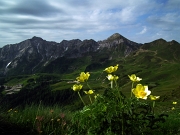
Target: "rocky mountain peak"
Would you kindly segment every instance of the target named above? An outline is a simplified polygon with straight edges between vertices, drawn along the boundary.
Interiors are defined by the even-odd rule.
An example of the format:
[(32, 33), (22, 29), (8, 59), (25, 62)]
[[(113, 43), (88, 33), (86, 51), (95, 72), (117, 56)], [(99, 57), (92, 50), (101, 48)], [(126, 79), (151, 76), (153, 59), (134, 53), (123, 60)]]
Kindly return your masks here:
[(33, 40), (44, 40), (40, 37), (38, 37), (34, 36), (30, 39)]
[(111, 41), (116, 40), (121, 38), (125, 38), (123, 36), (118, 33), (116, 33), (107, 38), (108, 41)]
[(105, 40), (101, 41), (98, 42), (101, 48), (102, 47), (105, 48), (103, 47), (112, 48), (114, 46), (116, 46), (122, 44), (126, 45), (127, 47), (131, 47), (130, 46), (134, 48), (138, 48), (137, 47), (139, 44), (135, 42), (131, 41), (128, 39), (124, 37), (118, 33), (116, 33), (112, 35)]

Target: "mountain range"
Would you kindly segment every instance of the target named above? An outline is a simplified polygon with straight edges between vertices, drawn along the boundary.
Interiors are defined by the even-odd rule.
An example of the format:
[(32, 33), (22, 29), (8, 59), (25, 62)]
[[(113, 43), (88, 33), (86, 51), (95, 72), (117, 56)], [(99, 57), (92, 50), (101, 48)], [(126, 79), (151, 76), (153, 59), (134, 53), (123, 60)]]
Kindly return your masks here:
[[(128, 39), (117, 33), (115, 33), (106, 39), (102, 41), (96, 41), (92, 39), (88, 40), (84, 40), (82, 41), (78, 39), (69, 40), (63, 40), (62, 42), (58, 43), (50, 41), (47, 41), (39, 37), (35, 37), (35, 36), (31, 38), (16, 44), (5, 45), (4, 47), (0, 48), (0, 75), (3, 76), (14, 75), (27, 74), (31, 74), (39, 72), (56, 73), (69, 73), (74, 71), (78, 69), (80, 65), (75, 61), (82, 59), (81, 65), (84, 61), (86, 64), (84, 70), (90, 70), (94, 68), (103, 66), (107, 65), (109, 61), (119, 58), (126, 58), (131, 54), (136, 51), (136, 55), (139, 52), (150, 50), (156, 54), (158, 49), (158, 55), (165, 55), (162, 57), (166, 57), (166, 61), (171, 54), (175, 61), (176, 60), (179, 61), (179, 50), (178, 49), (180, 45), (179, 43), (173, 40), (173, 41), (168, 42), (162, 39), (155, 40), (149, 43), (141, 44), (132, 41)], [(166, 54), (167, 50), (169, 52)]]
[(55, 60), (60, 59), (65, 59), (78, 58), (88, 56), (92, 56), (92, 53), (96, 52), (97, 53), (101, 53), (104, 49), (107, 50), (116, 51), (123, 57), (127, 56), (133, 51), (138, 49), (140, 45), (140, 44), (133, 42), (129, 40), (117, 33), (116, 33), (111, 36), (105, 40), (96, 42), (92, 39), (88, 40), (84, 40), (82, 41), (78, 39), (68, 40), (70, 41), (64, 40), (59, 43), (46, 41), (39, 37), (34, 37), (21, 42), (16, 44), (7, 45), (1, 48), (0, 49), (0, 75), (4, 75), (31, 74), (41, 70), (42, 69), (46, 68), (46, 66), (50, 66)]

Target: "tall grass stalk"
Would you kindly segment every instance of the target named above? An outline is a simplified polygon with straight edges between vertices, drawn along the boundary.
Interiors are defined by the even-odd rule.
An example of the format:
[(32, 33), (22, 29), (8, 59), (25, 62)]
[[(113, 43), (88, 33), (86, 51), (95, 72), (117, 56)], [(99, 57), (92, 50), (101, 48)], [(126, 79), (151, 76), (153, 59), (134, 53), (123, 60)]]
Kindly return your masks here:
[(68, 124), (71, 118), (71, 112), (67, 110), (62, 110), (64, 109), (57, 105), (51, 106), (45, 106), (40, 103), (39, 105), (31, 104), (33, 105), (28, 105), (23, 108), (12, 108), (12, 110), (8, 112), (6, 111), (4, 111), (0, 113), (2, 117), (6, 118), (5, 120), (4, 118), (4, 123), (7, 121), (11, 123), (12, 129), (14, 125), (16, 125), (23, 128), (28, 128), (30, 133), (33, 134), (37, 134), (37, 132), (40, 134), (51, 134), (49, 133), (58, 134), (65, 134), (66, 131), (67, 133), (67, 122)]
[(34, 120), (33, 127), (34, 128), (37, 116), (38, 116), (38, 114), (41, 104), (41, 100), (40, 103), (39, 103), (37, 111), (36, 116)]

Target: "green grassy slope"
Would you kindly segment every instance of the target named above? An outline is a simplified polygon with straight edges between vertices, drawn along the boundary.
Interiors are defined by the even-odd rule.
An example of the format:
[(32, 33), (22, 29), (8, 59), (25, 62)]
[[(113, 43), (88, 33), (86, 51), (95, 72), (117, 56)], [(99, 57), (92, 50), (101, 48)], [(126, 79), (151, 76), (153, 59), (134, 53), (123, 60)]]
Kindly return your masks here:
[[(76, 101), (76, 96), (74, 96), (74, 93), (71, 88), (73, 84), (73, 82), (80, 73), (81, 72), (90, 72), (89, 84), (92, 89), (96, 90), (96, 93), (103, 93), (103, 92), (109, 84), (109, 82), (106, 78), (107, 74), (102, 71), (109, 66), (119, 64), (119, 67), (115, 74), (119, 76), (118, 83), (122, 90), (125, 95), (128, 96), (130, 95), (131, 84), (128, 75), (135, 74), (143, 79), (141, 82), (143, 85), (147, 84), (154, 95), (160, 95), (162, 98), (162, 100), (177, 98), (180, 94), (180, 44), (174, 41), (168, 42), (161, 39), (143, 45), (136, 51), (127, 57), (119, 57), (122, 52), (118, 56), (118, 51), (110, 50), (105, 50), (101, 52), (97, 52), (86, 55), (82, 58), (70, 59), (64, 59), (62, 58), (58, 59), (43, 69), (41, 70), (45, 73), (39, 73), (32, 75), (25, 75), (9, 77), (5, 79), (5, 85), (12, 86), (18, 84), (23, 84), (23, 90), (33, 91), (34, 90), (43, 88), (42, 83), (45, 84), (52, 93), (47, 96), (48, 91), (31, 92), (31, 96), (34, 97), (27, 100), (29, 102), (34, 99), (41, 99), (49, 101), (53, 103), (59, 103), (62, 105), (65, 103), (71, 103), (78, 102), (78, 97)], [(20, 97), (24, 96), (20, 94), (27, 94), (26, 97), (29, 95), (25, 92), (21, 92), (10, 96), (15, 97), (18, 103), (18, 96)], [(84, 90), (90, 89), (85, 85)], [(37, 97), (41, 95), (42, 98)], [(3, 91), (1, 88), (1, 94)]]

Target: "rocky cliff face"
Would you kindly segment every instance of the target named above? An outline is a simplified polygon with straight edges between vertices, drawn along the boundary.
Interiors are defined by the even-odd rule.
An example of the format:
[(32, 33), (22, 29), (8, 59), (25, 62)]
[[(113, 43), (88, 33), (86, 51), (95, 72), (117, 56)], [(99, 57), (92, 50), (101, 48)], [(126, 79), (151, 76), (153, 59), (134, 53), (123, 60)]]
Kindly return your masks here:
[(109, 49), (111, 53), (116, 52), (116, 53), (120, 52), (122, 55), (120, 56), (125, 56), (129, 55), (132, 51), (137, 49), (140, 45), (127, 39), (117, 33), (116, 33), (111, 36), (105, 40), (96, 42), (93, 39), (87, 40), (82, 41), (78, 39), (68, 40), (70, 41), (64, 40), (59, 43), (46, 41), (41, 38), (37, 37), (33, 37), (32, 39), (28, 39), (17, 44), (15, 44), (7, 45), (2, 48), (0, 48), (0, 74), (6, 74), (12, 72), (12, 71), (18, 73), (16, 74), (23, 73), (32, 73), (34, 72), (43, 66), (45, 66), (58, 58), (62, 57), (71, 58), (75, 58), (82, 57), (92, 52), (96, 52), (99, 51), (99, 54), (104, 48)]
[(128, 39), (117, 33), (114, 34), (105, 40), (101, 41), (98, 42), (98, 43), (101, 49), (102, 48), (106, 48), (104, 47), (111, 49), (118, 50), (118, 48), (122, 48), (120, 50), (124, 49), (123, 51), (124, 55), (123, 53), (124, 56), (128, 56), (131, 52), (138, 49), (140, 45), (141, 44), (134, 43), (136, 42), (131, 41)]

